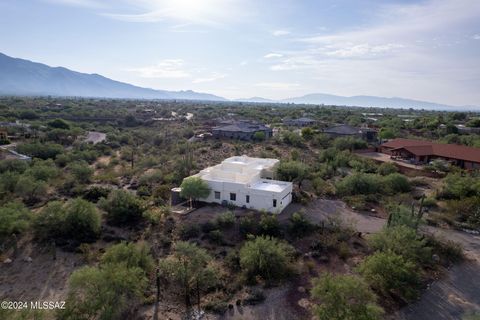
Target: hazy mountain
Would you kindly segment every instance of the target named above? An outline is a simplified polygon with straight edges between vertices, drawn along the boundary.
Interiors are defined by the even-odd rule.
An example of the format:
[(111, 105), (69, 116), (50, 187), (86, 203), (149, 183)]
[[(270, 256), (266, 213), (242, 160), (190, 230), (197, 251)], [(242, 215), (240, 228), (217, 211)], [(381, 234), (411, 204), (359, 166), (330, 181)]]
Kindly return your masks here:
[(269, 99), (268, 99), (260, 97), (252, 97), (250, 98), (245, 98), (235, 99), (235, 101), (244, 102), (265, 103), (273, 103), (277, 101)]
[(478, 109), (478, 107), (468, 106), (459, 107), (448, 105), (429, 102), (409, 99), (394, 97), (390, 98), (371, 96), (355, 96), (347, 97), (327, 94), (315, 93), (293, 98), (284, 99), (280, 102), (294, 103), (317, 104), (347, 106), (351, 106), (396, 108), (434, 109), (441, 109), (445, 110), (454, 109), (458, 110), (459, 109)]
[[(184, 91), (169, 91), (144, 88), (113, 80), (97, 74), (87, 74), (74, 71), (61, 67), (51, 67), (44, 64), (32, 62), (27, 60), (10, 57), (0, 53), (0, 95), (41, 95), (87, 97), (125, 98), (140, 99), (174, 99), (197, 100), (228, 101), (227, 99), (211, 94), (195, 92), (190, 90)], [(254, 97), (234, 100), (240, 102), (272, 103), (323, 104), (328, 105), (397, 108), (435, 109), (450, 110), (479, 110), (479, 106), (470, 106), (456, 107), (443, 104), (393, 97), (391, 98), (371, 96), (354, 96), (348, 97), (319, 93), (315, 93), (302, 96), (280, 100), (273, 100), (260, 97)]]
[(169, 91), (144, 88), (112, 80), (97, 74), (88, 74), (77, 72), (61, 67), (51, 67), (44, 64), (32, 62), (27, 60), (10, 57), (0, 53), (0, 94), (9, 95), (41, 95), (95, 97), (118, 98), (159, 99), (179, 99), (202, 100), (224, 100), (226, 99), (211, 94), (199, 93), (190, 90), (186, 91)]

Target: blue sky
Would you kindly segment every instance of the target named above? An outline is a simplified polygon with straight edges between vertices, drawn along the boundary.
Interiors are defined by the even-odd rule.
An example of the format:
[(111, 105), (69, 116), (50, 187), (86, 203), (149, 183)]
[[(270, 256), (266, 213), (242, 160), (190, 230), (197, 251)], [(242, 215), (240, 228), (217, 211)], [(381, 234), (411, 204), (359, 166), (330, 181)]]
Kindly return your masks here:
[(148, 0), (1, 0), (0, 5), (0, 53), (89, 73), (98, 73), (114, 79), (157, 89), (176, 90), (190, 89), (217, 94), (229, 98), (243, 98), (255, 96), (277, 99), (317, 92), (344, 95), (397, 96), (457, 105), (480, 105), (480, 0), (430, 0), (426, 1), (360, 0)]

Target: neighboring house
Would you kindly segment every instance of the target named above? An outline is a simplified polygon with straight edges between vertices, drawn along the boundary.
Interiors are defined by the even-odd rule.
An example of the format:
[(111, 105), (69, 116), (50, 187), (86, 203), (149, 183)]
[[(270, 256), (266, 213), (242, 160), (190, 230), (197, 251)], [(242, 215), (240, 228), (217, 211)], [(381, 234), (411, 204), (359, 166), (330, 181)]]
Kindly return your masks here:
[(468, 170), (476, 169), (480, 169), (480, 148), (477, 148), (453, 144), (442, 144), (426, 141), (407, 139), (394, 139), (383, 144), (379, 148), (380, 152), (396, 157), (407, 160), (412, 163), (419, 164), (425, 164), (437, 159), (441, 159), (447, 161), (452, 164)]
[(274, 213), (279, 213), (292, 201), (292, 183), (283, 181), (272, 180), (275, 172), (275, 168), (280, 161), (276, 159), (253, 158), (245, 156), (236, 156), (225, 159), (222, 163), (205, 169), (194, 175), (207, 182), (211, 190), (209, 197), (199, 200), (210, 203), (217, 203), (225, 205), (229, 203), (239, 207), (244, 207), (259, 210), (263, 210)]
[(339, 137), (355, 137), (360, 138), (366, 140), (370, 142), (372, 141), (376, 141), (377, 137), (377, 130), (369, 128), (361, 128), (355, 127), (348, 125), (337, 125), (324, 129), (323, 132), (334, 138)]
[(316, 120), (310, 118), (304, 117), (296, 119), (284, 119), (283, 123), (288, 126), (305, 127), (312, 126), (316, 124)]
[(255, 133), (260, 132), (264, 133), (266, 140), (274, 135), (272, 129), (262, 124), (249, 121), (234, 121), (236, 122), (224, 123), (219, 126), (213, 128), (212, 131), (213, 137), (218, 138), (229, 138), (234, 139), (245, 140), (249, 141), (254, 139)]

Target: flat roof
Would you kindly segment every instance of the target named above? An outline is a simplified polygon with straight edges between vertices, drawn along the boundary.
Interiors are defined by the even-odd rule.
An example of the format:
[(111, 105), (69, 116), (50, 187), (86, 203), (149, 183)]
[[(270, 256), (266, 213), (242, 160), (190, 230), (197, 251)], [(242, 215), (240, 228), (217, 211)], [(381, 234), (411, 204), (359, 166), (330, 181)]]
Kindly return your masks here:
[(263, 179), (256, 182), (249, 187), (252, 189), (265, 191), (276, 192), (281, 192), (283, 191), (290, 186), (291, 183), (282, 181), (272, 180)]

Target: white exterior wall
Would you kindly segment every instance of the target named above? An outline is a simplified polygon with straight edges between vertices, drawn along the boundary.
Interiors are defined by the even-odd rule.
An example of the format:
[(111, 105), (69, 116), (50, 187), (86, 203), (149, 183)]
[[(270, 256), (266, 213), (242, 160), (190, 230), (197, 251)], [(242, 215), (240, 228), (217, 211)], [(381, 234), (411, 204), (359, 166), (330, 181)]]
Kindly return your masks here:
[[(216, 203), (221, 204), (225, 201), (239, 207), (244, 207), (257, 210), (265, 210), (274, 213), (279, 213), (292, 201), (292, 184), (285, 182), (286, 188), (280, 192), (277, 192), (262, 190), (251, 188), (244, 184), (239, 183), (212, 181), (205, 180), (211, 189), (211, 193), (207, 198), (199, 199), (199, 200), (210, 203)], [(230, 200), (230, 193), (236, 193), (236, 201)], [(220, 199), (215, 199), (215, 191), (220, 192)], [(273, 207), (273, 199), (277, 200), (276, 207)], [(249, 203), (246, 202), (246, 195), (250, 196)]]
[[(244, 207), (259, 210), (264, 210), (274, 213), (279, 213), (292, 201), (292, 183), (283, 181), (267, 180), (273, 177), (274, 167), (279, 161), (275, 159), (252, 158), (245, 156), (235, 156), (225, 160), (220, 164), (204, 169), (195, 175), (207, 182), (211, 190), (209, 197), (198, 200), (210, 203), (229, 203), (239, 207)], [(235, 200), (230, 200), (230, 193), (237, 195)], [(220, 192), (220, 199), (215, 199), (215, 192)], [(249, 203), (246, 202), (246, 195), (250, 196)], [(274, 200), (276, 200), (276, 205), (274, 208)]]

